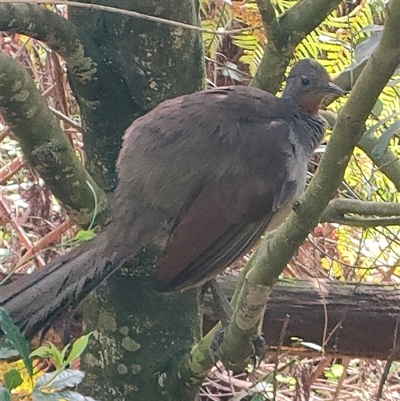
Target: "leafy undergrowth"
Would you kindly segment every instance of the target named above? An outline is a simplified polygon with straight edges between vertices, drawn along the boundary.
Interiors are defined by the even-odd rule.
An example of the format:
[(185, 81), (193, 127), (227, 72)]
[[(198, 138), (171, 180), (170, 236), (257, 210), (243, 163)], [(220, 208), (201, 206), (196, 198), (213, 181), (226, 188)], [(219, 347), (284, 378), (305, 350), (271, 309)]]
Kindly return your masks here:
[[(0, 362), (0, 401), (10, 401), (23, 399), (29, 401), (96, 401), (92, 398), (84, 396), (73, 390), (84, 379), (85, 373), (74, 367), (87, 346), (90, 334), (82, 336), (72, 344), (67, 345), (60, 351), (51, 343), (39, 347), (30, 353), (28, 344), (17, 327), (12, 322), (6, 311), (0, 307), (0, 327), (6, 337), (7, 342), (0, 345), (0, 353), (1, 359), (8, 359), (12, 357), (21, 358), (14, 362)], [(47, 367), (44, 362), (48, 362)]]

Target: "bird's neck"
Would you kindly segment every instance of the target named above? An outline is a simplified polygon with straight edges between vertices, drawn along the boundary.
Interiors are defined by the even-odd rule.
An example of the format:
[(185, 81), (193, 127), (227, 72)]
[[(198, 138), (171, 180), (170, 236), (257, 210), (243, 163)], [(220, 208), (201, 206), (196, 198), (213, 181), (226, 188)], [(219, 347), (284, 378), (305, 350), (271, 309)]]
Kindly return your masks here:
[(313, 114), (303, 113), (302, 110), (300, 114), (303, 121), (307, 128), (307, 135), (303, 138), (301, 138), (302, 141), (307, 150), (311, 155), (318, 146), (322, 140), (324, 136), (324, 129), (327, 122), (320, 116), (318, 112)]
[(319, 113), (318, 112), (322, 105), (322, 99), (319, 98), (303, 96), (302, 98), (296, 100), (296, 103), (299, 108), (300, 109), (302, 114), (311, 117), (318, 117)]
[(302, 127), (299, 139), (302, 144), (305, 151), (306, 151), (310, 156), (323, 139), (326, 122), (318, 112), (321, 101), (316, 101), (312, 102), (304, 97), (301, 102), (300, 99), (293, 99), (293, 97), (283, 96), (283, 100), (286, 102), (287, 108), (294, 111), (293, 117), (296, 125), (299, 121)]

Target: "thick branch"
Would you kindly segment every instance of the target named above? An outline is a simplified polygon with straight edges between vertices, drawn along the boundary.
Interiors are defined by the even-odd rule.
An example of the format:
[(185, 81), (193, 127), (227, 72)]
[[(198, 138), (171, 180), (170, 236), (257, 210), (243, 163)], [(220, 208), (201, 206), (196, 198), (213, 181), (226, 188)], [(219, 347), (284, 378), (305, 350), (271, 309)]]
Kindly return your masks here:
[[(387, 202), (373, 202), (349, 199), (335, 199), (330, 202), (322, 214), (320, 221), (323, 222), (332, 222), (340, 224), (362, 227), (371, 227), (395, 225), (400, 225), (400, 204)], [(360, 217), (362, 216), (369, 216), (367, 217)]]
[(124, 80), (113, 69), (117, 64), (110, 62), (109, 57), (101, 53), (102, 47), (97, 48), (90, 36), (84, 29), (80, 29), (69, 20), (64, 19), (52, 12), (36, 5), (16, 3), (0, 3), (0, 30), (16, 33), (22, 33), (41, 41), (62, 56), (68, 65), (68, 77), (80, 107), (84, 130), (83, 134), (88, 162), (86, 167), (91, 174), (95, 176), (100, 187), (105, 190), (112, 190), (116, 183), (115, 164), (121, 144), (124, 130), (128, 127), (132, 120), (143, 113), (143, 107), (133, 100), (133, 95), (129, 91)]
[[(333, 79), (334, 83), (344, 90), (350, 92), (361, 73), (368, 61), (366, 60), (360, 64), (356, 67), (352, 69), (347, 69), (343, 71)], [(327, 98), (324, 104), (330, 104), (333, 100), (337, 99), (337, 95), (334, 95)]]
[(351, 95), (339, 116), (326, 151), (317, 171), (307, 190), (298, 201), (295, 209), (290, 215), (285, 224), (278, 228), (273, 237), (261, 243), (249, 264), (252, 268), (247, 275), (236, 305), (235, 311), (223, 343), (220, 349), (224, 362), (229, 364), (234, 370), (242, 369), (251, 350), (243, 346), (255, 334), (273, 284), (309, 232), (318, 222), (332, 195), (339, 185), (354, 148), (364, 132), (364, 124), (378, 97), (400, 62), (400, 49), (397, 42), (400, 16), (400, 2), (392, 1), (388, 5), (389, 11), (382, 39), (360, 76), (354, 87)]
[(268, 2), (258, 2), (263, 19), (264, 24), (269, 23), (266, 21), (272, 21), (271, 29), (266, 29), (268, 41), (264, 51), (263, 57), (251, 85), (265, 90), (274, 93), (279, 89), (285, 71), (293, 54), (295, 47), (311, 32), (340, 4), (341, 0), (328, 0), (322, 1), (304, 0), (297, 3), (278, 18), (277, 22), (269, 17), (270, 11), (268, 11), (268, 17), (265, 16)]
[(97, 73), (97, 64), (93, 58), (93, 54), (89, 57), (85, 56), (85, 51), (90, 46), (91, 53), (95, 52), (94, 46), (87, 37), (84, 41), (77, 27), (71, 22), (51, 11), (36, 5), (20, 3), (0, 3), (0, 30), (15, 33), (21, 33), (41, 41), (64, 58), (69, 68), (69, 72), (73, 77), (75, 82), (87, 86), (88, 84), (92, 87), (89, 91), (96, 92), (101, 87), (101, 83), (97, 80), (91, 78)]
[(278, 27), (278, 22), (276, 18), (275, 12), (275, 8), (270, 0), (257, 0), (257, 6), (259, 10), (262, 19), (265, 32), (267, 38), (274, 37), (275, 32)]
[[(31, 78), (24, 68), (12, 58), (0, 54), (0, 69), (1, 73), (0, 88), (0, 106), (3, 110), (3, 115), (18, 138), (25, 156), (32, 167), (36, 169), (53, 193), (62, 203), (73, 220), (82, 226), (90, 223), (94, 210), (96, 196), (98, 204), (98, 211), (104, 220), (107, 202), (106, 196), (98, 187), (77, 158), (67, 138), (50, 111)], [(88, 181), (94, 190), (95, 196), (87, 182)]]
[[(273, 289), (265, 311), (262, 329), (267, 345), (275, 350), (278, 345), (284, 320), (289, 317), (289, 324), (284, 335), (283, 345), (290, 348), (285, 351), (291, 351), (295, 354), (312, 353), (314, 357), (316, 352), (300, 346), (294, 346), (291, 337), (298, 337), (304, 341), (323, 346), (325, 352), (339, 356), (346, 356), (362, 358), (388, 359), (391, 354), (396, 323), (400, 312), (400, 305), (398, 301), (400, 296), (400, 286), (395, 284), (365, 284), (332, 282), (324, 280), (313, 281), (305, 280), (280, 280)], [(207, 331), (221, 318), (212, 311), (214, 302), (209, 293), (206, 298), (205, 307), (204, 326)], [(217, 279), (225, 294), (230, 298), (237, 284), (237, 278), (230, 276), (223, 276)], [(400, 361), (400, 347), (394, 350), (393, 358)], [(324, 335), (325, 314), (324, 309), (324, 304), (327, 312), (327, 331)], [(324, 337), (327, 344), (322, 344)]]

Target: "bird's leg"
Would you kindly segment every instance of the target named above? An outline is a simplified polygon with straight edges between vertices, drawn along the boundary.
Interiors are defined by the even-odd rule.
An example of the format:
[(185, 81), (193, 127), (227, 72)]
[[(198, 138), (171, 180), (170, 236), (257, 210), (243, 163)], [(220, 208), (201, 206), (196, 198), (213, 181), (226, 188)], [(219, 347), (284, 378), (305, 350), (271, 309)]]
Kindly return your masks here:
[[(251, 359), (253, 363), (254, 369), (254, 370), (260, 365), (261, 361), (265, 358), (267, 351), (266, 343), (264, 338), (263, 338), (261, 334), (257, 334), (252, 337), (250, 341), (251, 341), (253, 348), (253, 354), (251, 355)], [(258, 358), (258, 363), (257, 361)]]
[(223, 327), (227, 327), (229, 325), (231, 316), (232, 316), (233, 310), (231, 305), (225, 294), (223, 292), (220, 286), (217, 281), (214, 279), (209, 282), (215, 305), (215, 311), (220, 318), (221, 323)]
[(216, 314), (220, 317), (222, 328), (216, 332), (210, 346), (209, 350), (210, 356), (215, 366), (217, 360), (216, 357), (219, 348), (224, 338), (225, 332), (230, 322), (233, 311), (232, 307), (229, 301), (216, 280), (214, 279), (209, 282), (209, 286), (211, 290), (213, 296), (214, 302), (214, 310)]

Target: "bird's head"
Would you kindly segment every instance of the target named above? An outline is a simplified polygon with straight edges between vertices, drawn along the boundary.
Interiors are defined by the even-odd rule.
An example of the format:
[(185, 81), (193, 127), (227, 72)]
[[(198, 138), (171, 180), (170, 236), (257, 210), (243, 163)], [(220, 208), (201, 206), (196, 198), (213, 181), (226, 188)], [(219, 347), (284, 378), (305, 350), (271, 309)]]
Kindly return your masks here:
[(286, 86), (283, 93), (283, 97), (289, 98), (299, 106), (303, 113), (312, 116), (318, 113), (318, 110), (321, 106), (323, 100), (328, 94), (333, 94), (341, 96), (345, 94), (343, 90), (332, 82), (330, 77), (325, 68), (313, 59), (305, 59), (296, 63), (291, 70), (286, 82)]

